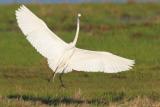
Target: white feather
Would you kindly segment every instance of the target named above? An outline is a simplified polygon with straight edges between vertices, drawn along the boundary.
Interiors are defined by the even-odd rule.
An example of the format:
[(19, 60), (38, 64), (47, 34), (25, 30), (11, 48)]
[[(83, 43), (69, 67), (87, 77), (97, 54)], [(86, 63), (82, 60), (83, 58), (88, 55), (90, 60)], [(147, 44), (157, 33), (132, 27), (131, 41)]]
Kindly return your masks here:
[(52, 59), (53, 60), (57, 58), (62, 54), (64, 50), (67, 46), (69, 44), (67, 44), (59, 38), (52, 32), (50, 30), (45, 23), (31, 12), (28, 8), (23, 5), (16, 11), (16, 16), (18, 24), (20, 28), (26, 37), (29, 42), (35, 47), (38, 52), (42, 54), (42, 55), (48, 59)]
[(130, 70), (134, 64), (134, 62), (135, 61), (131, 60), (117, 56), (108, 52), (104, 52), (92, 51), (81, 49), (76, 48), (75, 52), (71, 58), (69, 62), (69, 63), (68, 67), (73, 69), (74, 70), (80, 71), (95, 72), (99, 71), (100, 72), (111, 73), (115, 73), (123, 71)]

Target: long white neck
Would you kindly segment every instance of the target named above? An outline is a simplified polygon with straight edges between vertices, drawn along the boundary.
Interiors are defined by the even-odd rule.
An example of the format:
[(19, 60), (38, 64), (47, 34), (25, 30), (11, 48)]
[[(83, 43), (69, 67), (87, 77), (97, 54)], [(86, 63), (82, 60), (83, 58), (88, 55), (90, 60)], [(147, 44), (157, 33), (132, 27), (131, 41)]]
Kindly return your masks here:
[(73, 41), (73, 45), (75, 46), (78, 39), (79, 31), (80, 26), (79, 28), (80, 25), (80, 21), (79, 18), (81, 15), (79, 12), (77, 19), (77, 28), (75, 37)]

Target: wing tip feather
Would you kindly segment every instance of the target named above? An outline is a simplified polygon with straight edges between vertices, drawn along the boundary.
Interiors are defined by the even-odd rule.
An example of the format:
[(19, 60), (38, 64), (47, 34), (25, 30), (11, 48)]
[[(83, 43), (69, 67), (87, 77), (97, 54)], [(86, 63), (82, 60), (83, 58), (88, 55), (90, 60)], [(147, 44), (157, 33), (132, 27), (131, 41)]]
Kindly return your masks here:
[(21, 4), (23, 5), (20, 5), (18, 9), (15, 11), (17, 17), (18, 13), (20, 13), (28, 9), (25, 5)]

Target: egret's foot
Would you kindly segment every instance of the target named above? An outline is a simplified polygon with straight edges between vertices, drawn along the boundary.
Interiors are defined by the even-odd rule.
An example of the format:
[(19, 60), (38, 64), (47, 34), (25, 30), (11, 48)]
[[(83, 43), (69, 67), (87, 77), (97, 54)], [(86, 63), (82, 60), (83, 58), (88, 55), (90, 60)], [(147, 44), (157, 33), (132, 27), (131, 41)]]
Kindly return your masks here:
[(63, 84), (62, 84), (58, 87), (61, 89), (66, 89), (66, 86)]

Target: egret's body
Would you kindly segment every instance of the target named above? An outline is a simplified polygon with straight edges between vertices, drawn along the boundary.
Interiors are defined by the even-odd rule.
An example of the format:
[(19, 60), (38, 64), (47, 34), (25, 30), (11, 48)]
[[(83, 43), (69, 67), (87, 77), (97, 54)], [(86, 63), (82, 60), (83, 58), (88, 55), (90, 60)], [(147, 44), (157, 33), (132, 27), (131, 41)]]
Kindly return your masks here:
[(79, 20), (80, 14), (78, 14), (77, 23), (77, 29), (75, 37), (73, 41), (74, 42), (69, 43), (69, 44), (60, 39), (56, 34), (51, 31), (43, 21), (31, 12), (28, 8), (23, 5), (16, 11), (16, 16), (18, 24), (20, 28), (26, 37), (27, 39), (37, 51), (47, 59), (49, 66), (53, 71), (54, 73), (53, 77), (54, 77), (56, 73), (65, 73), (70, 72), (73, 70), (79, 71), (94, 72), (115, 73), (128, 70), (131, 69), (134, 64), (134, 61), (129, 59), (123, 58), (108, 52), (94, 51), (80, 49), (76, 47), (76, 43), (78, 39), (79, 29), (79, 25), (80, 21)]

